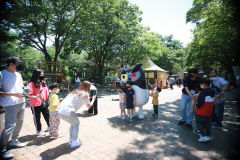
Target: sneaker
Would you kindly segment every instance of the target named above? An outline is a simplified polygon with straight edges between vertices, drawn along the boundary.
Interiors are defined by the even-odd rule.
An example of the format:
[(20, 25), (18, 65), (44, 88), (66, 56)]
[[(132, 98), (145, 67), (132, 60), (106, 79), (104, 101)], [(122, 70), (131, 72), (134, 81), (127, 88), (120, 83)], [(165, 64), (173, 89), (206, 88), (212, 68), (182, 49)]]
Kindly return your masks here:
[(215, 124), (211, 125), (212, 128), (221, 129), (223, 128), (223, 126), (219, 126)]
[(201, 134), (200, 135), (200, 130), (196, 129), (193, 131), (194, 134), (200, 136)]
[(187, 128), (192, 129), (192, 124), (186, 124), (186, 126)]
[(179, 120), (178, 125), (183, 125), (187, 122), (183, 121), (180, 121)]
[(205, 138), (205, 142), (210, 141), (211, 141), (211, 137), (207, 136), (203, 137)]
[(82, 144), (83, 143), (79, 140), (75, 140), (77, 141), (72, 141), (71, 144), (71, 148), (73, 148), (80, 147)]
[(44, 132), (49, 132), (50, 130), (49, 126)]
[(2, 148), (0, 155), (0, 159), (11, 159), (15, 156), (14, 155), (6, 150), (6, 148), (4, 148), (3, 150)]
[(200, 139), (199, 137), (198, 142), (202, 143), (206, 141), (205, 138), (206, 137), (200, 136)]
[(126, 116), (122, 116), (122, 120), (125, 120), (126, 118)]
[(8, 145), (10, 146), (8, 147), (21, 148), (27, 146), (25, 144), (18, 141), (18, 139), (10, 141)]
[(46, 135), (47, 134), (41, 131), (37, 131), (36, 135), (41, 137)]

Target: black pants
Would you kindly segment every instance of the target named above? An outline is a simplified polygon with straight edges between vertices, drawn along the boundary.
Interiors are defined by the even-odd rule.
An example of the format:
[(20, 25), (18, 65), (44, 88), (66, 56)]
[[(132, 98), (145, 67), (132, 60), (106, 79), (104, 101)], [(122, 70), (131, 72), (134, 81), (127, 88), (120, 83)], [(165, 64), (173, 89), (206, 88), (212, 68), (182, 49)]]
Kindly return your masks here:
[(49, 127), (49, 111), (48, 107), (37, 106), (35, 107), (31, 107), (31, 108), (33, 115), (34, 123), (36, 127), (37, 131), (41, 131), (42, 127), (40, 119), (41, 119), (41, 112), (46, 122), (48, 127)]
[[(88, 113), (94, 113), (96, 116), (98, 114), (97, 101), (97, 96), (93, 105), (88, 111)], [(90, 98), (90, 103), (92, 100), (92, 98)]]
[(201, 132), (199, 133), (203, 136), (211, 136), (211, 117), (202, 116), (195, 114), (197, 129)]

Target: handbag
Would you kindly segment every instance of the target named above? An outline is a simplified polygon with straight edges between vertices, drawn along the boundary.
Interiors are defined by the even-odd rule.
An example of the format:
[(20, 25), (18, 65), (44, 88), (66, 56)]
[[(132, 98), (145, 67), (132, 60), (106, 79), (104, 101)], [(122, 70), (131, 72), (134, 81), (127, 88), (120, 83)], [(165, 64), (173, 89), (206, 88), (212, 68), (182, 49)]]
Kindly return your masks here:
[(40, 105), (44, 108), (50, 107), (49, 106), (49, 101), (47, 100), (42, 100), (42, 105)]

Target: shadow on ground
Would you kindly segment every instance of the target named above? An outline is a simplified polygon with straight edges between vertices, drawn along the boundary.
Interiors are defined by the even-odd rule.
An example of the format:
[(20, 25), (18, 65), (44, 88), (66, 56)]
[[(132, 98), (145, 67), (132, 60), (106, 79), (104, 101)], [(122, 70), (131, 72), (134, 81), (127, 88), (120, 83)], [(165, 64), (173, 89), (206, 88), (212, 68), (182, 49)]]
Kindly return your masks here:
[(54, 148), (49, 149), (41, 153), (40, 155), (42, 158), (42, 160), (52, 160), (57, 158), (63, 155), (68, 154), (69, 154), (77, 149), (78, 148), (71, 149), (68, 143), (63, 143), (65, 144), (62, 144)]
[(239, 107), (237, 107), (237, 102), (231, 101), (227, 102), (225, 106), (224, 125), (225, 126), (223, 130), (216, 129), (212, 129), (213, 142), (206, 144), (201, 144), (197, 142), (198, 136), (194, 135), (191, 130), (183, 126), (178, 126), (177, 123), (179, 119), (179, 111), (178, 107), (181, 100), (177, 100), (177, 101), (169, 103), (168, 102), (164, 104), (159, 106), (159, 118), (155, 119), (151, 117), (152, 111), (145, 111), (146, 116), (145, 120), (139, 120), (137, 119), (132, 122), (127, 122), (117, 118), (113, 117), (108, 119), (111, 124), (113, 128), (118, 128), (124, 131), (129, 130), (138, 132), (144, 135), (145, 139), (140, 140), (136, 139), (132, 142), (131, 147), (129, 147), (120, 151), (117, 159), (121, 160), (134, 159), (144, 160), (149, 159), (161, 159), (164, 157), (168, 157), (171, 159), (190, 159), (199, 160), (206, 156), (205, 158), (212, 159), (223, 159), (225, 158), (230, 159), (234, 158), (234, 159), (238, 156), (239, 146), (239, 142), (235, 141), (238, 139), (240, 125), (239, 122)]

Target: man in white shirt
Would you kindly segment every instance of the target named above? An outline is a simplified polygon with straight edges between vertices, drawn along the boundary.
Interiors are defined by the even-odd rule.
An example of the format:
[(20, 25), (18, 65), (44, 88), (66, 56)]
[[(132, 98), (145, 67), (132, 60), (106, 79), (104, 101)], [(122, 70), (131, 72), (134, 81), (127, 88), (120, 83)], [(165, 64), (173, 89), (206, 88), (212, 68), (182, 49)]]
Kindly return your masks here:
[[(6, 148), (7, 144), (11, 147), (22, 147), (26, 146), (22, 143), (18, 141), (18, 139), (19, 133), (22, 127), (24, 116), (25, 104), (25, 100), (23, 92), (23, 86), (24, 88), (22, 77), (18, 72), (15, 71), (22, 69), (19, 59), (20, 58), (14, 57), (11, 57), (6, 60), (7, 66), (6, 70), (1, 71), (0, 74), (0, 105), (4, 107), (5, 109), (5, 124), (0, 140), (0, 155), (1, 153), (0, 159), (9, 159), (13, 157), (13, 154), (9, 153)], [(8, 143), (9, 139), (12, 134), (12, 140)]]
[(228, 89), (229, 85), (229, 84), (224, 78), (217, 76), (217, 73), (214, 69), (210, 74), (211, 85), (210, 85), (212, 89), (213, 89), (216, 96), (215, 95), (214, 109), (214, 113), (212, 119), (213, 122), (216, 122), (216, 124), (212, 125), (212, 128), (222, 128), (223, 126), (222, 124), (224, 112), (224, 95), (226, 90)]

